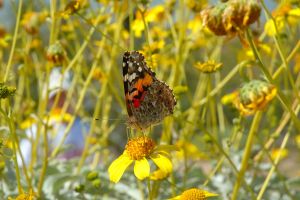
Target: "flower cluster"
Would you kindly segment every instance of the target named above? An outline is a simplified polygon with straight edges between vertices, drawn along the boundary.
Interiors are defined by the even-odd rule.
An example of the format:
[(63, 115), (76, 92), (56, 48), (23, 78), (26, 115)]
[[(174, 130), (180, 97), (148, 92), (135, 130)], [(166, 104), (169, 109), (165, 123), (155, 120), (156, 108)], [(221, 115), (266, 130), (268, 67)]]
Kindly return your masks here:
[(206, 62), (202, 63), (198, 62), (195, 64), (195, 68), (199, 70), (204, 73), (211, 73), (215, 72), (221, 68), (222, 67), (222, 63), (215, 63), (217, 62), (213, 60), (209, 60)]
[(256, 111), (264, 109), (267, 104), (275, 97), (277, 93), (277, 89), (271, 84), (260, 80), (252, 80), (243, 86), (239, 91), (239, 95), (236, 101), (235, 102), (236, 108), (240, 111), (242, 115), (250, 115), (255, 113)]
[(49, 61), (55, 64), (61, 64), (63, 61), (65, 57), (65, 53), (63, 48), (61, 44), (58, 42), (55, 43), (49, 46), (48, 50), (47, 51), (47, 57), (48, 61)]
[(8, 86), (4, 85), (6, 84), (0, 83), (0, 99), (4, 99), (10, 96), (12, 96), (15, 94), (16, 88), (14, 87)]
[(258, 20), (261, 10), (259, 4), (254, 0), (248, 0), (250, 1), (242, 0), (232, 0), (224, 3), (220, 2), (215, 6), (204, 9), (201, 14), (203, 20), (203, 24), (209, 28), (214, 34), (219, 35), (228, 35), (237, 33), (243, 30)]

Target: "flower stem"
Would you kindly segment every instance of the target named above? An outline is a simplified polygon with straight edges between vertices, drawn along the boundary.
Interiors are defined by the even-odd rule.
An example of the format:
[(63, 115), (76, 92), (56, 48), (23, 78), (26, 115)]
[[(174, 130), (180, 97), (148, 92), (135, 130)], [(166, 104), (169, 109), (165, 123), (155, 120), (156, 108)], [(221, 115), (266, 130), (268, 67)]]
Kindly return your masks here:
[(258, 111), (255, 115), (253, 120), (252, 123), (248, 136), (245, 148), (242, 162), (240, 171), (239, 171), (238, 175), (233, 191), (232, 198), (230, 199), (235, 200), (237, 199), (239, 189), (243, 179), (245, 173), (248, 166), (248, 162), (250, 158), (250, 155), (253, 143), (259, 124), (260, 120), (262, 116), (262, 112), (260, 111)]
[[(268, 80), (268, 81), (274, 85), (276, 85), (274, 80), (268, 70), (263, 63), (260, 55), (255, 45), (251, 34), (249, 29), (247, 29), (246, 32), (247, 38), (253, 52), (257, 60), (258, 60), (259, 66)], [(278, 97), (281, 102), (285, 108), (286, 109), (290, 112), (292, 121), (294, 122), (294, 124), (298, 131), (300, 131), (300, 122), (293, 110), (292, 110), (290, 105), (287, 100), (286, 96), (282, 93), (280, 89), (278, 89), (277, 92)]]
[(279, 162), (281, 155), (282, 150), (284, 149), (286, 145), (290, 135), (290, 131), (288, 131), (283, 140), (280, 148), (279, 153), (275, 159), (274, 163), (267, 176), (265, 179), (265, 180), (260, 190), (256, 200), (261, 200), (264, 193), (274, 172)]
[(9, 72), (11, 67), (14, 54), (16, 43), (18, 36), (18, 32), (19, 28), (20, 20), (22, 9), (23, 0), (19, 0), (16, 21), (15, 29), (13, 39), (10, 53), (4, 77), (3, 82), (6, 82), (8, 77)]
[(16, 172), (16, 176), (18, 191), (19, 194), (21, 194), (23, 193), (23, 189), (22, 189), (20, 173), (19, 168), (17, 157), (17, 148), (19, 145), (17, 137), (15, 130), (15, 128), (13, 125), (13, 123), (11, 117), (11, 112), (10, 114), (6, 114), (0, 107), (0, 112), (1, 112), (5, 119), (8, 124), (10, 133), (10, 136), (13, 142), (12, 141), (13, 151), (13, 161), (15, 166), (14, 167)]
[(149, 177), (147, 180), (148, 191), (149, 197), (148, 199), (150, 200), (154, 199), (152, 197), (151, 182), (150, 178)]

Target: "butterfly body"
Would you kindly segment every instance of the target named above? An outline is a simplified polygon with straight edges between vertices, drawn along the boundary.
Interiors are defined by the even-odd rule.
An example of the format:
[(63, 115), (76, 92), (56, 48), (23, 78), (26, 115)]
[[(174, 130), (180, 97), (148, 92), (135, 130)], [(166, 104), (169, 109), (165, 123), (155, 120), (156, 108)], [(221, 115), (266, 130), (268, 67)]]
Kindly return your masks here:
[(148, 67), (146, 63), (143, 55), (137, 51), (133, 51), (131, 52), (125, 52), (123, 58), (123, 76), (125, 96), (128, 115), (128, 123), (130, 127), (138, 129), (143, 130), (147, 128), (152, 125), (156, 124), (160, 122), (167, 116), (173, 113), (174, 106), (176, 105), (176, 101), (173, 94), (172, 90), (163, 82), (159, 80), (155, 77), (155, 73)]

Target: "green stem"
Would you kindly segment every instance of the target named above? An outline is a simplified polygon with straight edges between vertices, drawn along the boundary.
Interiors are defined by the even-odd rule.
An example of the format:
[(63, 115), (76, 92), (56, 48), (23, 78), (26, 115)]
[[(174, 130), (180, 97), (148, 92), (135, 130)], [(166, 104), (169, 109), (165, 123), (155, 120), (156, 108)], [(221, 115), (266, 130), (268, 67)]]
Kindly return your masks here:
[(264, 193), (270, 181), (271, 177), (276, 169), (277, 166), (279, 162), (281, 156), (281, 152), (285, 147), (289, 138), (290, 134), (290, 131), (288, 131), (284, 138), (280, 147), (280, 152), (275, 159), (274, 164), (273, 163), (272, 167), (269, 172), (261, 188), (257, 197), (257, 200), (261, 200)]
[[(259, 63), (259, 66), (265, 75), (269, 82), (273, 84), (274, 85), (276, 85), (275, 82), (272, 77), (268, 70), (263, 63), (260, 55), (255, 45), (251, 34), (249, 29), (247, 29), (246, 32), (247, 38), (251, 47), (252, 51), (254, 54)], [(292, 110), (290, 105), (287, 100), (286, 96), (282, 93), (280, 89), (277, 90), (277, 95), (280, 101), (286, 109), (290, 112), (292, 120), (294, 123), (294, 124), (298, 131), (300, 131), (300, 122), (293, 110)]]
[(244, 177), (244, 175), (248, 166), (248, 163), (250, 159), (250, 155), (256, 132), (257, 132), (260, 120), (262, 116), (262, 112), (260, 111), (258, 111), (255, 115), (253, 120), (252, 123), (248, 136), (245, 148), (242, 162), (240, 171), (239, 171), (237, 179), (234, 187), (232, 196), (232, 200), (236, 200), (237, 198), (239, 189), (241, 184)]
[(20, 20), (22, 9), (23, 0), (19, 0), (18, 9), (17, 13), (15, 29), (13, 39), (10, 53), (4, 77), (3, 82), (6, 82), (8, 77), (9, 72), (11, 67), (14, 54), (16, 43), (18, 36), (18, 32), (19, 28)]
[[(79, 95), (79, 98), (77, 104), (76, 103), (74, 114), (71, 119), (69, 123), (64, 132), (63, 136), (61, 140), (58, 144), (53, 151), (51, 155), (51, 158), (54, 158), (57, 154), (62, 146), (72, 126), (75, 120), (77, 114), (79, 110), (82, 105), (83, 100), (88, 88), (89, 84), (92, 79), (92, 76), (93, 74), (91, 70), (90, 72)], [(95, 30), (96, 30), (94, 26), (90, 29), (90, 30), (86, 40), (84, 42), (79, 50), (68, 66), (66, 70), (66, 71), (70, 69), (82, 55), (82, 53), (86, 47), (89, 41)], [(98, 24), (100, 19), (101, 15), (96, 19), (96, 24)]]
[(19, 167), (17, 159), (17, 147), (19, 146), (17, 137), (13, 123), (11, 117), (11, 112), (10, 114), (6, 114), (0, 107), (0, 112), (1, 112), (5, 119), (8, 124), (10, 133), (10, 137), (12, 138), (13, 148), (13, 161), (15, 166), (16, 174), (17, 185), (18, 189), (18, 193), (21, 194), (23, 193), (23, 191), (21, 183), (21, 179), (20, 174)]
[(202, 99), (195, 104), (193, 106), (191, 109), (195, 109), (197, 107), (204, 105), (209, 99), (210, 98), (216, 95), (236, 74), (239, 70), (242, 67), (248, 64), (249, 64), (250, 61), (244, 61), (234, 67), (227, 75), (226, 77), (222, 78), (222, 81), (217, 85), (216, 85), (214, 89), (210, 92)]
[(268, 17), (272, 20), (275, 27), (276, 35), (274, 36), (273, 37), (275, 44), (277, 50), (279, 54), (283, 64), (285, 70), (289, 81), (295, 94), (298, 99), (299, 100), (300, 100), (299, 93), (296, 87), (295, 88), (295, 83), (293, 79), (292, 75), (288, 68), (288, 64), (287, 60), (284, 55), (282, 49), (281, 45), (279, 41), (278, 34), (278, 28), (276, 22), (274, 18), (265, 5), (263, 0), (260, 0), (266, 13), (267, 19)]
[(46, 174), (46, 172), (48, 164), (48, 149), (49, 151), (47, 136), (48, 131), (48, 127), (49, 117), (48, 118), (45, 125), (45, 131), (43, 133), (43, 143), (44, 153), (44, 157), (41, 171), (38, 186), (38, 196), (41, 196), (42, 192), (42, 188)]
[[(204, 130), (204, 133), (208, 135), (212, 141), (217, 147), (218, 149), (227, 160), (231, 166), (234, 172), (234, 173), (238, 178), (238, 175), (239, 173), (237, 168), (234, 163), (230, 157), (225, 151), (221, 145), (216, 139), (217, 138), (213, 138), (215, 137), (211, 135), (208, 131)], [(247, 183), (244, 179), (245, 178), (241, 177), (241, 182), (250, 193), (251, 195), (251, 199), (256, 199), (255, 196), (255, 195), (252, 189)]]
[(151, 181), (149, 177), (147, 180), (148, 194), (149, 198), (147, 199), (152, 200), (153, 199), (152, 196), (151, 183)]

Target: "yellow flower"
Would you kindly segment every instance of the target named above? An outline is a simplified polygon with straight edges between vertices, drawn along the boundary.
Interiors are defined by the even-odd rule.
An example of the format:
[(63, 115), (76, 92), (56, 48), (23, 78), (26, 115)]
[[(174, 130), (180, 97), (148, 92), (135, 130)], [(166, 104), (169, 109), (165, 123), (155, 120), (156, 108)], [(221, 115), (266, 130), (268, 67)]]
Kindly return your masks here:
[(189, 8), (193, 11), (196, 12), (200, 12), (203, 7), (206, 6), (207, 2), (207, 0), (188, 0), (186, 3)]
[(212, 73), (218, 70), (222, 65), (222, 63), (215, 63), (217, 62), (213, 60), (209, 60), (203, 63), (198, 62), (193, 66), (196, 68), (200, 70), (201, 72), (206, 73)]
[(288, 153), (288, 151), (285, 147), (284, 149), (277, 148), (273, 149), (272, 149), (271, 153), (271, 157), (273, 161), (274, 160), (279, 156), (279, 158), (280, 160), (286, 157), (287, 157)]
[(300, 54), (299, 53), (295, 55), (294, 62), (295, 62), (294, 71), (296, 73), (300, 72)]
[(29, 12), (25, 13), (21, 21), (22, 26), (24, 27), (27, 33), (33, 35), (38, 33), (40, 25), (46, 20), (46, 18), (48, 15), (47, 11), (44, 11), (39, 13), (37, 12)]
[(81, 1), (79, 0), (73, 0), (75, 1), (70, 1), (65, 7), (63, 12), (61, 12), (61, 16), (66, 19), (70, 17), (69, 16), (77, 12), (81, 7)]
[(32, 190), (32, 188), (29, 193), (23, 193), (18, 195), (15, 199), (10, 197), (8, 197), (8, 200), (33, 200), (37, 199), (36, 195)]
[(276, 17), (275, 20), (273, 21), (274, 20), (270, 19), (266, 22), (264, 29), (265, 31), (268, 36), (275, 36), (277, 34), (276, 29), (274, 22), (275, 21), (276, 25), (277, 25), (277, 29), (278, 33), (282, 32), (284, 28), (284, 18), (282, 17)]
[(299, 133), (296, 137), (296, 143), (299, 148), (300, 148), (300, 135)]
[[(248, 47), (238, 52), (238, 61), (240, 61), (240, 62), (244, 60), (251, 60), (255, 61), (256, 59), (254, 55), (252, 50)], [(267, 44), (260, 42), (256, 42), (256, 44), (258, 48), (259, 52), (260, 52), (265, 55), (271, 55), (272, 51), (271, 47)]]
[(234, 101), (238, 96), (238, 91), (234, 91), (228, 94), (225, 94), (221, 99), (221, 103), (225, 105), (230, 103), (234, 102)]
[[(60, 108), (56, 108), (52, 110), (49, 116), (49, 123), (53, 123), (61, 121), (62, 122), (70, 122), (72, 117), (72, 115), (68, 113), (62, 113), (62, 109)], [(26, 129), (30, 127), (34, 124), (38, 122), (38, 119), (31, 116), (30, 117), (26, 119), (22, 122), (21, 121), (20, 128), (22, 129)], [(44, 118), (45, 122), (47, 120), (45, 116)]]
[(176, 144), (180, 149), (180, 151), (176, 152), (176, 156), (177, 158), (181, 158), (188, 157), (189, 159), (196, 158), (207, 159), (207, 158), (206, 154), (202, 153), (197, 146), (192, 143), (188, 142), (184, 140), (179, 140)]
[(192, 188), (185, 191), (180, 195), (170, 199), (168, 200), (204, 200), (208, 198), (206, 197), (214, 197), (219, 195), (217, 194), (211, 193), (207, 191), (195, 188)]
[(300, 8), (297, 8), (289, 10), (287, 20), (290, 25), (296, 25), (300, 20)]
[(187, 28), (191, 30), (192, 34), (196, 34), (200, 32), (203, 28), (202, 19), (200, 14), (196, 14), (192, 20), (188, 21)]
[(275, 97), (277, 93), (277, 88), (272, 85), (266, 82), (258, 80), (253, 80), (243, 86), (239, 91), (239, 95), (235, 102), (234, 102), (236, 107), (240, 112), (243, 115), (249, 115), (253, 114), (257, 111), (259, 110), (263, 110), (266, 105)]
[(72, 117), (72, 115), (68, 113), (64, 113), (63, 115), (62, 110), (61, 108), (55, 108), (55, 110), (54, 108), (50, 114), (49, 122), (51, 123), (52, 122), (56, 122), (60, 121), (65, 122), (70, 122)]
[(157, 180), (162, 180), (168, 177), (170, 173), (167, 173), (163, 170), (159, 169), (155, 171), (151, 174), (150, 179), (152, 180), (159, 181)]
[(5, 48), (8, 47), (9, 43), (9, 41), (11, 38), (11, 36), (6, 32), (5, 28), (4, 28), (0, 26), (0, 49), (1, 47)]
[(150, 176), (150, 166), (148, 160), (152, 160), (160, 170), (167, 174), (171, 172), (173, 167), (171, 162), (169, 158), (170, 156), (169, 152), (172, 150), (176, 150), (176, 146), (166, 145), (162, 145), (156, 146), (154, 141), (150, 138), (146, 136), (141, 136), (130, 139), (126, 144), (125, 149), (122, 155), (112, 162), (112, 163), (109, 167), (108, 171), (111, 182), (117, 183), (121, 178), (126, 169), (134, 162), (134, 173), (136, 177), (140, 180), (142, 180)]
[(132, 25), (132, 29), (134, 32), (136, 37), (141, 37), (141, 34), (144, 29), (145, 29), (144, 24), (143, 17), (146, 23), (155, 22), (161, 22), (165, 17), (165, 12), (166, 10), (164, 6), (162, 5), (158, 5), (148, 10), (144, 13), (138, 12), (136, 14), (136, 18), (133, 22)]

